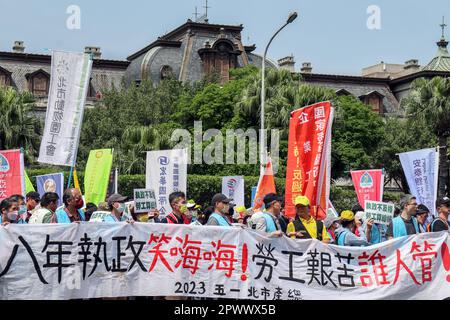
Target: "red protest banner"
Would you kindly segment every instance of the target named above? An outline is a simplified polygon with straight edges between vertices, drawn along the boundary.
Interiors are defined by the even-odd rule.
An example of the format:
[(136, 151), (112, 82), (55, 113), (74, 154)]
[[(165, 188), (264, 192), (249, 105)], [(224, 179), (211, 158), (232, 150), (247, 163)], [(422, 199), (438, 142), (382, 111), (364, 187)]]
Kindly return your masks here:
[(331, 137), (331, 128), (333, 117), (333, 109), (330, 102), (321, 102), (316, 104), (299, 109), (292, 112), (290, 121), (288, 145), (288, 156), (286, 176), (286, 196), (285, 201), (286, 215), (291, 217), (295, 216), (295, 208), (293, 203), (295, 198), (300, 195), (304, 195), (309, 198), (311, 207), (311, 212), (316, 219), (324, 219), (326, 215), (329, 192)]
[(19, 149), (15, 150), (4, 150), (0, 151), (0, 201), (10, 196), (15, 194), (19, 194), (23, 195), (25, 191), (24, 166), (23, 155)]
[(382, 201), (384, 182), (384, 175), (382, 169), (377, 169), (373, 170), (365, 170), (351, 171), (351, 174), (353, 182), (358, 199), (358, 201), (363, 208), (365, 204), (365, 200), (377, 201), (381, 202)]

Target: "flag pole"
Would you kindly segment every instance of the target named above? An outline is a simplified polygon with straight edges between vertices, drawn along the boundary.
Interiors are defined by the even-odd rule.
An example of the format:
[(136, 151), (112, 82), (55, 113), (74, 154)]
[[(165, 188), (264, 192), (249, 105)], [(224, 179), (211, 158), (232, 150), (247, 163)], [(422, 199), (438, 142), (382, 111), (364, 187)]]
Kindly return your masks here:
[(73, 172), (73, 166), (71, 166), (70, 169), (69, 177), (68, 179), (67, 190), (70, 186)]

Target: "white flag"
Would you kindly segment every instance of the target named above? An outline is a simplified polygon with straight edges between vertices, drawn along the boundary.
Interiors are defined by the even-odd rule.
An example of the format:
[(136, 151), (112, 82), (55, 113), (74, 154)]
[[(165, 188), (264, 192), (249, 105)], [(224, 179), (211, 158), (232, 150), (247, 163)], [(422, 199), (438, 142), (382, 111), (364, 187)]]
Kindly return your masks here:
[(92, 65), (92, 61), (88, 54), (80, 53), (73, 53), (58, 51), (52, 51), (52, 57), (50, 87), (46, 116), (44, 133), (41, 141), (40, 150), (38, 161), (43, 163), (66, 166), (74, 166), (76, 161), (78, 147), (85, 102), (88, 88)]
[(435, 217), (436, 213), (435, 205), (437, 197), (438, 169), (438, 160), (439, 158), (438, 153), (435, 148), (431, 148), (398, 154), (412, 195), (416, 197), (418, 203), (426, 206)]

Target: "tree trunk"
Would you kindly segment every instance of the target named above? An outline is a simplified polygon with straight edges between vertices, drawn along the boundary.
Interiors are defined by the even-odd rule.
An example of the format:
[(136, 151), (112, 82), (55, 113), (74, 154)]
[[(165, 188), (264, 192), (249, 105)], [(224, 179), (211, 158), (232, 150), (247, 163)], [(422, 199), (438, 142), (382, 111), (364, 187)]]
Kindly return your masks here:
[[(438, 192), (438, 197), (441, 197), (445, 196), (449, 189), (448, 183), (449, 175), (449, 168), (447, 152), (448, 147), (447, 146), (447, 137), (445, 136), (439, 136), (439, 169)], [(447, 190), (446, 188), (447, 185)]]

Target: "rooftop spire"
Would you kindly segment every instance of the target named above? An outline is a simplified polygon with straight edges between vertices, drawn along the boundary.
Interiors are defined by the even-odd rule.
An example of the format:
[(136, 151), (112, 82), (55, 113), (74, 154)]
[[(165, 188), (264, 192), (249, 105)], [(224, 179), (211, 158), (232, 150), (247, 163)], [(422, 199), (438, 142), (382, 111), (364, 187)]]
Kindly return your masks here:
[(203, 6), (206, 10), (205, 13), (207, 19), (208, 17), (208, 9), (212, 7), (209, 7), (208, 4), (208, 0), (205, 0), (206, 4), (207, 5)]
[(442, 19), (442, 24), (440, 24), (440, 26), (442, 29), (442, 34), (441, 39), (445, 40), (445, 29), (447, 26), (445, 23), (445, 16), (443, 16)]
[(437, 44), (439, 48), (447, 50), (448, 41), (446, 41), (445, 36), (445, 28), (448, 26), (445, 23), (445, 18), (443, 15), (442, 24), (441, 23), (440, 26), (442, 30), (442, 35), (440, 40)]

